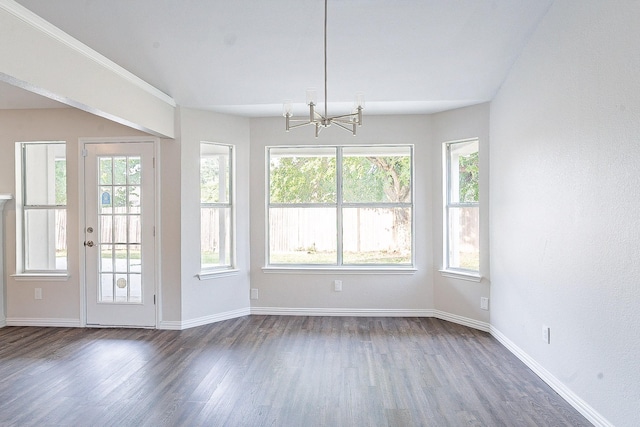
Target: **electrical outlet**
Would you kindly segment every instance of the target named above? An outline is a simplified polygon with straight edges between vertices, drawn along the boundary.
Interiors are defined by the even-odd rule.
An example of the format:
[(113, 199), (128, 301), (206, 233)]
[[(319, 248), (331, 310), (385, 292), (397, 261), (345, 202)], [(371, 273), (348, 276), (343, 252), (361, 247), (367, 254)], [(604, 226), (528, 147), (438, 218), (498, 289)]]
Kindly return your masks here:
[(334, 280), (334, 291), (339, 292), (343, 291), (342, 290), (342, 281), (340, 280)]
[(42, 288), (35, 288), (35, 292), (34, 297), (36, 300), (41, 300), (43, 299)]
[(480, 300), (480, 308), (484, 310), (488, 310), (489, 308), (489, 298), (487, 297), (481, 297)]
[(256, 288), (252, 288), (251, 291), (251, 299), (254, 300), (258, 300), (259, 298), (259, 290)]
[(550, 344), (550, 329), (548, 326), (544, 325), (542, 327), (542, 338), (545, 343)]

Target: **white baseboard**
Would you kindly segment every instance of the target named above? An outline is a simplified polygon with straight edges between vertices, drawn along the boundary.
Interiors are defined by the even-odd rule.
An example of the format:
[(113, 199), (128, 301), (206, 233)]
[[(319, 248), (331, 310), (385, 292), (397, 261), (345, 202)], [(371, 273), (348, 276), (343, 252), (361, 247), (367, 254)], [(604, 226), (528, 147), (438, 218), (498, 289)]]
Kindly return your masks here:
[(324, 316), (347, 317), (433, 317), (433, 310), (425, 309), (361, 309), (347, 308), (343, 309), (339, 308), (296, 308), (274, 307), (250, 307), (251, 315), (276, 315), (299, 316)]
[(0, 328), (7, 326), (6, 321), (6, 319), (4, 318), (0, 318)]
[(161, 321), (158, 326), (158, 329), (177, 330), (181, 330), (209, 324), (231, 319), (250, 315), (251, 313), (249, 307), (240, 309), (192, 319), (181, 321)]
[(469, 327), (480, 330), (486, 332), (490, 332), (490, 324), (485, 322), (478, 321), (474, 319), (469, 318), (453, 314), (437, 310), (433, 310), (433, 317), (461, 325)]
[(517, 357), (573, 407), (593, 424), (598, 427), (613, 427), (613, 425), (600, 414), (553, 375), (494, 327), (490, 325), (490, 334), (494, 337), (506, 348)]
[(6, 318), (6, 326), (22, 326), (45, 327), (81, 327), (80, 319), (60, 318)]

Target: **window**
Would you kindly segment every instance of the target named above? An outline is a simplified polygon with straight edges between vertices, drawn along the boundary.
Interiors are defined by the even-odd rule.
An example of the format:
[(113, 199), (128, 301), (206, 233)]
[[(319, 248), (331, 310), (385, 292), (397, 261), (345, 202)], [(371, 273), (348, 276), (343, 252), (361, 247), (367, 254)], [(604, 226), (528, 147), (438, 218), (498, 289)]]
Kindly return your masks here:
[(233, 177), (232, 173), (233, 157), (233, 148), (228, 145), (206, 142), (201, 142), (200, 147), (200, 193), (201, 267), (202, 272), (221, 270), (227, 270), (234, 267), (233, 214)]
[(445, 270), (466, 270), (472, 273), (479, 272), (479, 162), (478, 151), (479, 143), (477, 139), (445, 143), (445, 164), (443, 168), (445, 172), (444, 253)]
[(62, 142), (24, 142), (16, 144), (16, 157), (19, 161), (16, 166), (17, 223), (17, 273), (22, 274), (31, 274), (62, 273), (67, 271), (67, 245), (66, 144)]
[(397, 146), (293, 147), (268, 147), (267, 154), (269, 167), (268, 178), (268, 265), (275, 266), (411, 266), (413, 262), (412, 216), (413, 211), (412, 184), (412, 146)]

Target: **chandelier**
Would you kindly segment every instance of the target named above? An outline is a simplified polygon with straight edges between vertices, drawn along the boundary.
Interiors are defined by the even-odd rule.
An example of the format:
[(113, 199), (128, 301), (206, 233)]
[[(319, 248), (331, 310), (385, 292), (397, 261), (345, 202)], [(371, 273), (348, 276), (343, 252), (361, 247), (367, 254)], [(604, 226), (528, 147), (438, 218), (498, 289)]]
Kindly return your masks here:
[(286, 131), (294, 128), (311, 125), (315, 126), (315, 137), (317, 137), (323, 128), (327, 128), (333, 124), (351, 133), (355, 136), (357, 126), (362, 126), (362, 111), (364, 107), (364, 98), (361, 93), (357, 94), (354, 105), (354, 109), (351, 113), (335, 116), (328, 116), (327, 107), (327, 0), (325, 0), (324, 17), (324, 115), (316, 111), (317, 99), (317, 92), (313, 89), (308, 89), (306, 95), (306, 103), (309, 107), (309, 117), (306, 119), (293, 119), (292, 106), (292, 101), (285, 101), (283, 107), (283, 116), (285, 117)]

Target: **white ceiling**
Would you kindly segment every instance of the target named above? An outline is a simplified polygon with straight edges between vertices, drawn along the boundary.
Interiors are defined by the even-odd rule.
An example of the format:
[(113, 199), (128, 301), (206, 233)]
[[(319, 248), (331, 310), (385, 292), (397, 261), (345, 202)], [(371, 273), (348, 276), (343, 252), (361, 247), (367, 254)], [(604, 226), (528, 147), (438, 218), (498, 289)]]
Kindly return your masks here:
[[(16, 0), (21, 4), (87, 45), (172, 97), (182, 106), (255, 117), (281, 115), (283, 100), (293, 100), (298, 111), (304, 106), (306, 88), (315, 87), (323, 103), (323, 20), (324, 4), (322, 0), (43, 0)], [(365, 93), (367, 114), (428, 113), (484, 102), (492, 99), (530, 36), (554, 0), (328, 0), (328, 97), (330, 110), (350, 110), (356, 91)]]

